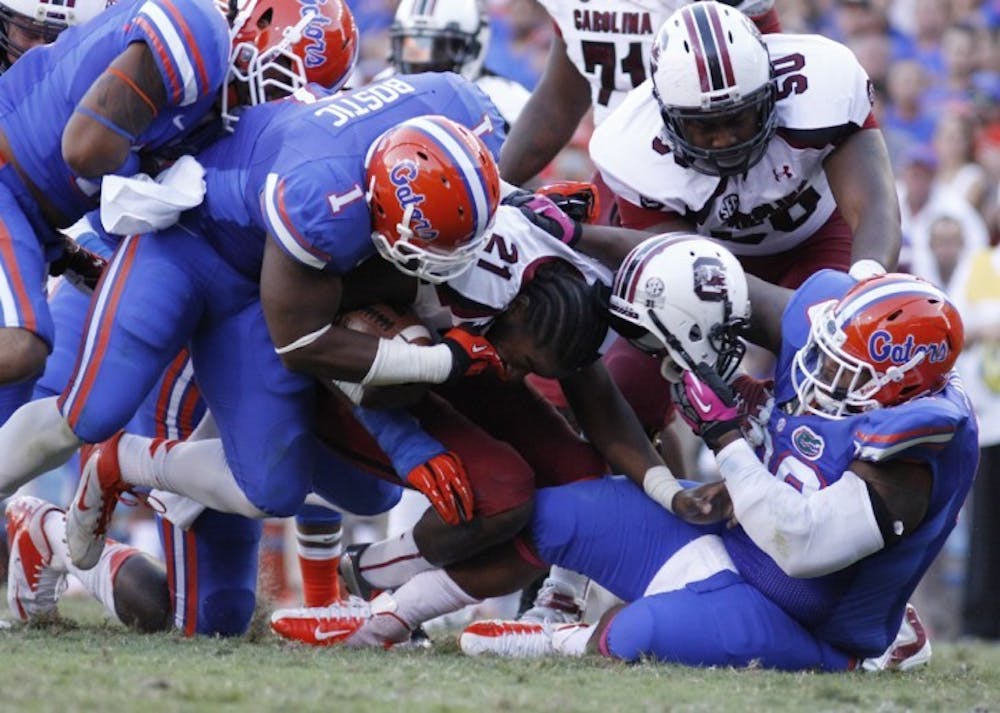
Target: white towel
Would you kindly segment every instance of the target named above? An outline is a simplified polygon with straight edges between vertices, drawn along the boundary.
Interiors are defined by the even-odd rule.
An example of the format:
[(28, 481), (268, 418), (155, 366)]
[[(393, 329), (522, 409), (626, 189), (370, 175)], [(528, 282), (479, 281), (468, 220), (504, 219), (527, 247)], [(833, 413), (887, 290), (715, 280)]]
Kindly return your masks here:
[(192, 156), (186, 155), (180, 158), (170, 167), (158, 175), (155, 180), (142, 173), (129, 177), (110, 175), (104, 177), (102, 184), (101, 207), (101, 222), (107, 232), (118, 235), (128, 235), (153, 231), (165, 228), (176, 223), (181, 213), (200, 204), (205, 194), (204, 168)]

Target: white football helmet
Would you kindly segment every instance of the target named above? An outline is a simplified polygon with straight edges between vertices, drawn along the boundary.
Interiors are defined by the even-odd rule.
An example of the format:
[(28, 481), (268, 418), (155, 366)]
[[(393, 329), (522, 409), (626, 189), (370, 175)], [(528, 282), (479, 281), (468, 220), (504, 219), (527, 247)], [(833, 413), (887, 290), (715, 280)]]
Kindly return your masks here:
[(472, 81), (480, 76), (490, 39), (490, 26), (485, 0), (401, 0), (390, 28), (391, 51), (389, 61), (399, 72), (408, 73), (452, 71)]
[(708, 239), (690, 233), (668, 233), (647, 239), (634, 248), (626, 257), (616, 273), (610, 303), (613, 327), (642, 351), (664, 356), (660, 372), (669, 382), (679, 381), (683, 370), (692, 369), (701, 362), (709, 364), (726, 380), (732, 377), (745, 352), (745, 345), (739, 338), (740, 332), (747, 326), (750, 313), (747, 281), (741, 265), (729, 251)]
[(34, 44), (25, 46), (10, 38), (11, 26), (15, 26), (26, 39), (42, 39), (45, 44), (52, 42), (65, 28), (86, 22), (97, 15), (114, 1), (110, 0), (56, 0), (50, 2), (44, 0), (0, 0), (0, 72), (7, 69), (16, 59)]
[[(728, 176), (742, 174), (761, 160), (776, 129), (775, 90), (768, 51), (758, 30), (748, 17), (732, 7), (716, 2), (697, 2), (679, 9), (671, 15), (657, 33), (651, 55), (653, 93), (659, 105), (665, 126), (665, 141), (670, 145), (679, 164), (711, 176)], [(752, 137), (729, 146), (714, 148), (700, 146), (692, 141), (691, 130), (709, 123), (716, 125), (736, 125), (742, 123), (753, 123), (755, 129)]]

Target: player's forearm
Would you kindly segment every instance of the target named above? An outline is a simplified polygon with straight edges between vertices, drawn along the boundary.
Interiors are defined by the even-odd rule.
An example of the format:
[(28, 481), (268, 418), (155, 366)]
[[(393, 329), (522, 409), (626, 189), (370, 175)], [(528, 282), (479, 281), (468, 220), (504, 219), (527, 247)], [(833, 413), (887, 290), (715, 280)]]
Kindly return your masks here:
[(648, 231), (597, 225), (584, 225), (581, 234), (581, 239), (573, 246), (576, 250), (594, 258), (613, 270), (617, 269), (621, 262), (631, 249), (653, 234)]
[(511, 183), (521, 185), (539, 173), (569, 141), (590, 106), (591, 97), (589, 84), (567, 57), (565, 43), (558, 37), (553, 40), (553, 44), (544, 74), (511, 130), (501, 150), (499, 165), (501, 177)]
[(603, 365), (598, 362), (585, 370), (561, 381), (565, 395), (583, 432), (594, 447), (602, 454), (613, 472), (624, 474), (641, 486), (649, 468), (664, 465), (662, 460), (653, 448), (634, 413), (611, 379)]

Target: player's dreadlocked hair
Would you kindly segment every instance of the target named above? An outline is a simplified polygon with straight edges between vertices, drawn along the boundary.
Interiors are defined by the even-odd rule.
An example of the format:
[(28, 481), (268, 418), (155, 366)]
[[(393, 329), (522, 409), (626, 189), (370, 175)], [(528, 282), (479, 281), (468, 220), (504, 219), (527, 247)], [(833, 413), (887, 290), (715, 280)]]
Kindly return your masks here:
[(590, 285), (576, 269), (561, 261), (554, 261), (541, 265), (517, 296), (525, 305), (523, 312), (524, 326), (535, 338), (539, 347), (552, 349), (560, 365), (568, 371), (575, 371), (594, 362), (599, 356), (599, 349), (609, 329), (608, 314), (609, 288), (599, 283)]

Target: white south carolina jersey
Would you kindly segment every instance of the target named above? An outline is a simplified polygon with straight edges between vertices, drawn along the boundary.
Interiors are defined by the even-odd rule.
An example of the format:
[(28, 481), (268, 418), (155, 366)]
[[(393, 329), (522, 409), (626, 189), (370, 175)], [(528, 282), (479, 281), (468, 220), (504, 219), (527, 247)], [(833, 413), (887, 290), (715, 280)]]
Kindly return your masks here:
[[(663, 138), (663, 120), (649, 80), (633, 91), (594, 133), (590, 145), (591, 156), (609, 187), (622, 200), (654, 215), (657, 210), (690, 220), (700, 234), (717, 239), (737, 255), (768, 255), (786, 251), (803, 242), (826, 223), (836, 208), (822, 163), (844, 139), (863, 128), (875, 127), (870, 80), (849, 48), (817, 35), (764, 35), (775, 72), (777, 92), (777, 130), (762, 160), (745, 174), (723, 178), (702, 174), (678, 165)], [(629, 226), (627, 206), (622, 206), (623, 225)]]
[[(538, 0), (550, 15), (564, 40), (569, 58), (591, 85), (595, 125), (599, 125), (624, 99), (627, 93), (644, 82), (647, 77), (653, 40), (660, 27), (674, 11), (696, 0)], [(741, 2), (726, 2), (753, 17), (766, 13), (773, 5), (773, 0), (745, 0)]]
[(487, 324), (500, 312), (507, 308), (540, 266), (555, 261), (561, 261), (573, 266), (591, 284), (598, 282), (611, 285), (612, 272), (596, 261), (578, 253), (529, 221), (518, 208), (502, 205), (498, 208), (491, 238), (481, 249), (473, 267), (442, 285), (421, 284), (413, 308), (423, 323), (434, 329), (446, 329), (459, 325), (481, 326)]

